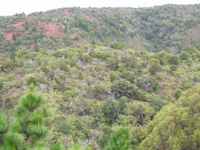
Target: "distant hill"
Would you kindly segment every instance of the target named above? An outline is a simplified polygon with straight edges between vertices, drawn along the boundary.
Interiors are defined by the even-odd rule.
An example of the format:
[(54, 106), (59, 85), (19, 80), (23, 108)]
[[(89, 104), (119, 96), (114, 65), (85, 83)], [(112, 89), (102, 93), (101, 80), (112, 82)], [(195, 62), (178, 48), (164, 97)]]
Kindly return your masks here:
[[(0, 17), (0, 52), (19, 49), (20, 46), (29, 49), (37, 49), (37, 47), (45, 49), (52, 49), (63, 48), (70, 45), (98, 45), (109, 46), (114, 42), (120, 42), (125, 48), (142, 49), (152, 52), (162, 51), (163, 50), (172, 53), (176, 53), (193, 43), (194, 44), (199, 44), (200, 38), (200, 5), (166, 5), (162, 6), (149, 8), (65, 8), (42, 12), (33, 13), (29, 15), (21, 14), (15, 15), (11, 17)], [(15, 34), (16, 38), (12, 36)]]

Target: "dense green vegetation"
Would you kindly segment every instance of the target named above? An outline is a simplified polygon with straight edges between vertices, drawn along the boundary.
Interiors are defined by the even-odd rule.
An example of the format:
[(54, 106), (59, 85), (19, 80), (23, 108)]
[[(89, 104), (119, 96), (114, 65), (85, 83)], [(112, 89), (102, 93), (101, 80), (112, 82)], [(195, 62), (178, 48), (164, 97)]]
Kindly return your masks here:
[(199, 121), (200, 57), (199, 35), (200, 31), (199, 26), (200, 21), (199, 16), (200, 5), (181, 6), (177, 5), (167, 5), (158, 7), (133, 9), (129, 8), (73, 8), (54, 10), (47, 12), (34, 13), (27, 16), (23, 14), (0, 18), (0, 127), (0, 150), (42, 149), (59, 150), (65, 149), (74, 150), (99, 150), (103, 149), (110, 150), (143, 150), (147, 149), (158, 150), (180, 150), (199, 149), (200, 135)]
[[(175, 55), (162, 52), (154, 54), (145, 51), (141, 51), (130, 49), (117, 50), (106, 47), (93, 46), (77, 47), (69, 47), (65, 49), (51, 50), (30, 51), (22, 48), (15, 52), (13, 58), (4, 54), (0, 59), (2, 63), (1, 68), (0, 89), (1, 87), (1, 106), (6, 114), (13, 114), (14, 108), (18, 99), (23, 93), (30, 83), (34, 83), (38, 91), (40, 91), (45, 95), (47, 104), (48, 102), (55, 111), (52, 116), (48, 118), (48, 123), (50, 131), (48, 136), (42, 138), (45, 145), (49, 147), (57, 142), (58, 138), (66, 147), (71, 147), (78, 142), (82, 142), (84, 146), (89, 146), (93, 149), (104, 149), (107, 145), (107, 141), (115, 130), (120, 126), (123, 121), (127, 121), (127, 126), (130, 130), (130, 142), (136, 150), (140, 144), (152, 132), (147, 130), (152, 124), (152, 119), (157, 123), (156, 118), (162, 119), (159, 117), (153, 117), (165, 112), (165, 109), (180, 102), (183, 96), (183, 92), (200, 81), (199, 74), (200, 51), (192, 45), (188, 50), (183, 53)], [(166, 108), (162, 109), (163, 105)]]

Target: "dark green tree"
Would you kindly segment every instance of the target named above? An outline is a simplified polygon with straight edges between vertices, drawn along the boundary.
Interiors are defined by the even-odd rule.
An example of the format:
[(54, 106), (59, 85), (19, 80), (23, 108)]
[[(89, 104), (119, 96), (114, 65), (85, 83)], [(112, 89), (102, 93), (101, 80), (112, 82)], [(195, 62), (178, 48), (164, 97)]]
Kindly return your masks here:
[(133, 86), (130, 82), (124, 79), (119, 79), (121, 80), (114, 80), (114, 82), (112, 84), (111, 90), (113, 94), (114, 94), (116, 98), (120, 98), (121, 96), (132, 97), (134, 95)]
[(116, 56), (111, 58), (108, 60), (108, 66), (112, 71), (116, 71), (119, 67), (119, 58)]
[(189, 57), (189, 53), (185, 51), (181, 52), (181, 53), (179, 57), (181, 60), (187, 60)]
[(60, 70), (67, 71), (68, 71), (68, 67), (66, 63), (63, 61), (61, 62), (60, 63)]
[(29, 86), (32, 82), (35, 86), (36, 85), (36, 81), (37, 82), (35, 77), (34, 76), (30, 76), (28, 79), (27, 83)]
[(79, 71), (79, 76), (78, 77), (79, 79), (83, 79), (82, 71)]
[(33, 34), (33, 38), (35, 43), (37, 43), (38, 36), (36, 35), (38, 34)]
[(13, 61), (15, 61), (15, 57), (16, 57), (15, 51), (12, 51), (10, 55), (10, 59)]
[(155, 75), (157, 71), (158, 72), (161, 68), (161, 65), (157, 63), (154, 63), (154, 65), (153, 63), (149, 69), (149, 71), (151, 75)]
[(176, 90), (175, 91), (175, 98), (178, 99), (181, 95), (181, 91), (182, 90), (178, 89)]
[(10, 60), (7, 60), (3, 62), (1, 66), (1, 71), (6, 72), (8, 72), (12, 70), (16, 67), (16, 63)]
[(169, 64), (174, 65), (178, 65), (179, 63), (179, 59), (176, 55), (172, 55), (169, 59), (168, 62)]
[(117, 79), (117, 73), (113, 71), (111, 71), (110, 76), (110, 81), (112, 82)]
[(114, 49), (117, 49), (122, 50), (123, 48), (123, 47), (122, 43), (118, 43), (114, 42), (116, 43), (112, 43), (110, 47)]
[(65, 33), (69, 32), (68, 31), (68, 26), (66, 24), (64, 29)]
[(34, 46), (34, 50), (38, 52), (40, 50), (37, 42)]
[(102, 110), (103, 110), (104, 115), (106, 118), (108, 124), (111, 124), (115, 122), (118, 116), (120, 111), (119, 106), (117, 101), (111, 98), (108, 99), (104, 102)]
[(12, 36), (12, 40), (15, 41), (16, 41), (16, 34), (13, 34)]
[(42, 25), (41, 27), (40, 36), (38, 36), (42, 39), (44, 36), (44, 29)]
[(37, 29), (36, 25), (32, 24), (32, 31), (35, 32), (37, 31)]
[(27, 30), (29, 29), (29, 25), (28, 21), (26, 21), (24, 26), (26, 31)]

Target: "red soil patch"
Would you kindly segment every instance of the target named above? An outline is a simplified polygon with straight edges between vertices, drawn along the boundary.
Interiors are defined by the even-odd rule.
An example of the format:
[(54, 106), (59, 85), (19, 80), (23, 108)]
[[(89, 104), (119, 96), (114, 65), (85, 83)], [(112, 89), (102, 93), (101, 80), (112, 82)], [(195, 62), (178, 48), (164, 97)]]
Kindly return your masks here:
[(11, 98), (11, 95), (6, 93), (5, 92), (2, 96), (4, 102), (6, 101), (4, 100), (8, 97)]
[[(11, 32), (6, 35), (6, 40), (12, 40), (12, 35), (15, 34), (16, 35), (17, 30), (21, 28), (24, 28), (24, 26), (23, 26), (25, 22), (26, 21), (22, 21), (18, 22), (14, 24), (8, 25), (8, 27), (11, 26), (15, 26), (15, 30)], [(34, 23), (35, 22), (29, 19), (26, 20), (30, 23)], [(25, 30), (22, 34), (22, 35), (26, 33), (26, 32)]]
[[(46, 34), (52, 34), (54, 36), (60, 35), (64, 32), (62, 31), (60, 31), (59, 26), (57, 24), (53, 23), (48, 23), (50, 24), (44, 23), (43, 27), (45, 31), (43, 32)], [(63, 30), (64, 28), (65, 27), (60, 28)]]
[(17, 73), (14, 78), (15, 78), (15, 82), (19, 82), (21, 77), (21, 75)]
[(163, 93), (164, 89), (161, 89), (160, 91), (160, 95), (163, 96), (164, 96), (164, 91)]
[[(15, 27), (15, 30), (14, 31), (7, 34), (6, 36), (6, 40), (12, 40), (12, 35), (15, 34), (16, 36), (16, 33), (17, 29), (22, 28), (23, 28), (23, 23), (24, 25), (25, 21), (21, 21), (19, 22), (15, 23), (17, 24), (12, 24), (12, 26), (16, 26)], [(11, 26), (11, 25), (10, 25), (7, 26)]]
[(35, 23), (35, 21), (30, 19), (25, 20), (29, 22), (29, 26), (31, 23)]
[(70, 33), (72, 39), (76, 37), (78, 34), (74, 32), (75, 33)]
[(36, 44), (33, 44), (30, 46), (30, 50), (33, 50), (35, 45)]
[(91, 20), (95, 20), (97, 19), (91, 16), (86, 16), (86, 19)]
[(74, 44), (81, 46), (91, 45), (90, 44), (86, 39), (82, 39), (78, 41), (73, 42), (75, 43)]
[(52, 13), (44, 13), (47, 15), (52, 15)]
[(102, 93), (100, 101), (102, 102), (107, 99), (107, 97), (104, 93), (103, 95)]
[(69, 16), (71, 14), (68, 12), (68, 8), (64, 10), (66, 11), (65, 12), (66, 16)]
[(29, 136), (31, 135), (27, 135), (25, 139), (25, 145), (29, 140)]
[(110, 71), (108, 70), (104, 70), (104, 73), (110, 74)]
[(97, 18), (90, 16), (85, 16), (87, 20), (91, 21), (95, 23), (100, 23), (100, 22)]
[(179, 78), (179, 84), (182, 84), (183, 82), (183, 78)]
[(23, 23), (24, 25), (25, 21), (22, 21), (18, 22), (15, 24), (11, 24), (17, 28), (23, 28)]
[(12, 32), (11, 32), (6, 35), (6, 40), (12, 40), (12, 35), (15, 34), (16, 36), (16, 30)]

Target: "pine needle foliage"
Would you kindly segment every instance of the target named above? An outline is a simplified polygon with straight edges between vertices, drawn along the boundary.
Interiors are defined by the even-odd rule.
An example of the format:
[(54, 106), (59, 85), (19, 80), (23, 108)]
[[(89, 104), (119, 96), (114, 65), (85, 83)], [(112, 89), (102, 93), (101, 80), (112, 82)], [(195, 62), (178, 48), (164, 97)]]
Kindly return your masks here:
[(48, 148), (43, 146), (43, 142), (42, 141), (38, 141), (37, 143), (37, 147), (32, 150), (50, 150)]
[(41, 94), (36, 93), (35, 90), (35, 85), (33, 84), (32, 83), (29, 87), (29, 92), (23, 96), (19, 98), (21, 99), (18, 101), (20, 101), (19, 106), (20, 104), (21, 108), (31, 113), (32, 114), (34, 110), (41, 106), (41, 105), (44, 101), (44, 99)]
[(6, 118), (4, 114), (3, 115), (3, 111), (4, 110), (0, 109), (0, 134), (5, 132), (7, 128), (6, 122)]
[(110, 139), (108, 143), (108, 145), (105, 150), (129, 150), (131, 149), (130, 136), (129, 128), (125, 127), (125, 123), (122, 123), (122, 125), (117, 131), (112, 134)]
[(72, 147), (68, 149), (71, 150), (91, 150), (91, 148), (90, 147), (86, 147), (86, 148), (82, 146), (82, 143), (79, 143), (75, 145)]
[[(0, 146), (0, 150), (46, 150), (49, 148), (44, 147), (42, 141), (38, 141), (40, 138), (45, 136), (48, 132), (48, 128), (44, 124), (47, 117), (51, 115), (52, 111), (49, 104), (45, 106), (44, 104), (45, 100), (43, 96), (42, 95), (35, 92), (35, 86), (33, 83), (29, 85), (29, 92), (25, 94), (19, 99), (19, 104), (14, 108), (15, 112), (14, 116), (10, 117), (11, 122), (7, 132), (6, 133), (7, 128), (5, 121), (5, 117), (2, 112), (2, 110), (0, 110), (0, 134), (1, 134), (5, 133), (4, 136), (4, 146)], [(61, 142), (59, 142), (53, 147), (55, 148), (51, 150), (58, 150), (56, 149), (62, 150), (64, 146), (59, 143)], [(34, 146), (36, 145), (36, 141), (37, 145), (35, 149)]]
[(35, 86), (33, 83), (29, 85), (29, 92), (20, 97), (19, 104), (16, 108), (16, 113), (15, 117), (19, 120), (20, 124), (23, 128), (23, 132), (25, 133), (27, 138), (28, 138), (31, 136), (41, 137), (46, 135), (48, 132), (48, 128), (44, 125), (46, 117), (49, 117), (47, 116), (51, 115), (51, 110), (49, 105), (43, 107), (43, 105), (45, 101), (44, 97), (40, 94), (35, 92)]
[(4, 110), (0, 109), (0, 146), (2, 143), (4, 138), (4, 134), (7, 130), (8, 126), (7, 128), (6, 119), (6, 118), (4, 114), (3, 115), (3, 111)]
[(56, 145), (55, 145), (51, 148), (49, 149), (52, 150), (65, 150), (64, 144), (63, 146), (60, 141), (57, 141)]
[(21, 129), (20, 124), (16, 122), (17, 123), (15, 123), (12, 125), (10, 127), (8, 131), (5, 135), (5, 146), (15, 150), (16, 149), (20, 149), (22, 145), (23, 144), (25, 139), (25, 135), (20, 133)]

